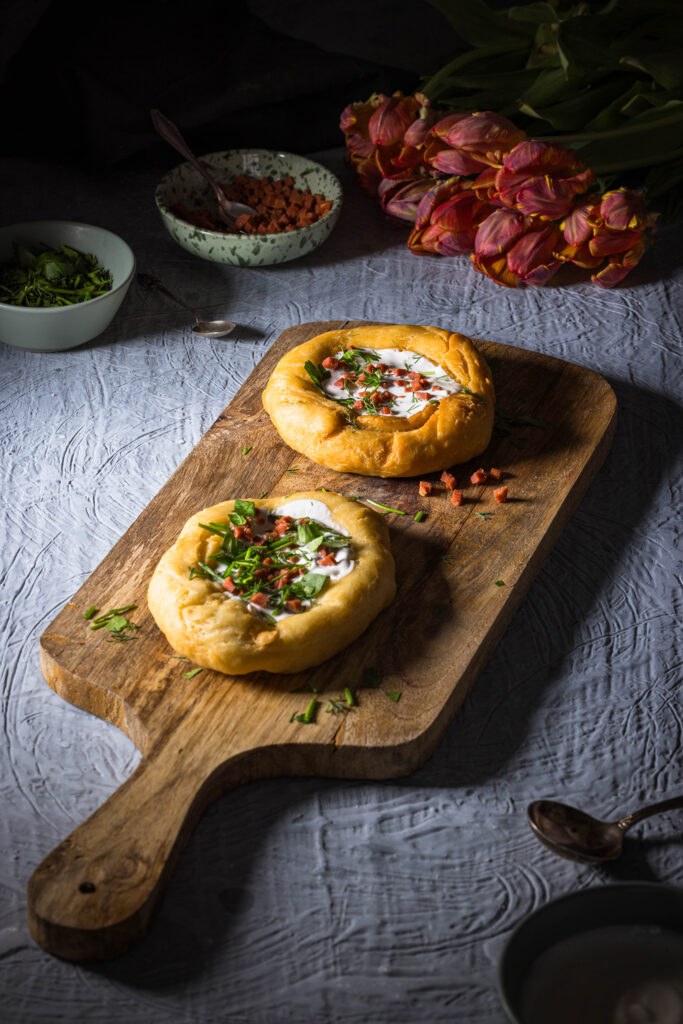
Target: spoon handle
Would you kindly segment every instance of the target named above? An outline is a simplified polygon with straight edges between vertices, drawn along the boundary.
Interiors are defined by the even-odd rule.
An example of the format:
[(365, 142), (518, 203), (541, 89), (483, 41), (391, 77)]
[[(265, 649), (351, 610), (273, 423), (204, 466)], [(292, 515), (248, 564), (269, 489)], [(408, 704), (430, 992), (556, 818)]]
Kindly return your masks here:
[(153, 125), (158, 134), (190, 162), (193, 167), (201, 174), (213, 190), (219, 205), (227, 200), (220, 186), (211, 176), (205, 167), (188, 146), (176, 125), (167, 118), (157, 109), (151, 109), (150, 114)]
[(645, 807), (626, 816), (617, 823), (617, 827), (624, 833), (635, 824), (651, 816), (667, 811), (679, 808), (683, 808), (683, 794)]

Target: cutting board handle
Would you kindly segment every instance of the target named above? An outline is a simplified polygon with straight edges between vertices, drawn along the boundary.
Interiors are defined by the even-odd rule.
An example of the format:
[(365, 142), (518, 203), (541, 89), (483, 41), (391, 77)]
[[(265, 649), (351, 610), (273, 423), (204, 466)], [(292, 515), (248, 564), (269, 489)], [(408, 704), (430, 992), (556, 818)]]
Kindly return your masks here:
[(231, 762), (241, 758), (226, 751), (220, 765), (206, 758), (206, 748), (195, 742), (185, 749), (176, 732), (160, 747), (144, 755), (136, 770), (97, 811), (64, 840), (36, 869), (29, 880), (27, 894), (29, 926), (34, 939), (49, 953), (71, 960), (104, 959), (122, 954), (145, 934), (150, 918), (181, 851), (204, 807), (225, 789), (225, 778)]

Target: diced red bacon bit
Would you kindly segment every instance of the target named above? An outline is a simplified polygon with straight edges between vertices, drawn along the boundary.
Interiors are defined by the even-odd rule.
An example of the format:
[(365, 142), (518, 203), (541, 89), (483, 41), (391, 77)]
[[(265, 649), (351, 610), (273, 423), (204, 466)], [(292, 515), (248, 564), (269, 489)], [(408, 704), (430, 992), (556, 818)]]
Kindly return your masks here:
[(393, 370), (394, 374), (399, 377), (403, 377), (407, 375), (407, 370), (402, 367), (398, 367)]
[(503, 475), (502, 471), (498, 468), (492, 467), (489, 471), (489, 477), (494, 480), (497, 481), (501, 480)]
[(246, 525), (243, 529), (243, 535), (244, 539), (245, 539), (251, 543), (256, 541), (253, 533), (251, 529)]
[(423, 386), (419, 379), (413, 379), (410, 388), (414, 393), (421, 390)]
[(431, 482), (427, 481), (419, 481), (419, 496), (427, 496), (431, 495), (432, 491), (432, 486)]
[(322, 362), (322, 366), (326, 369), (330, 370), (337, 369), (339, 365), (339, 360), (332, 356), (327, 356)]
[(390, 407), (385, 405), (380, 410), (381, 414), (386, 415), (393, 415), (391, 410)]
[(266, 557), (263, 561), (263, 565), (266, 566), (272, 566), (274, 563), (273, 559), (269, 557)]
[(374, 372), (375, 368), (372, 363), (367, 363), (365, 369), (366, 373), (370, 373)]
[(267, 568), (268, 567), (265, 567), (254, 570), (254, 576), (260, 578), (268, 577), (271, 573), (271, 569)]
[(378, 371), (385, 372), (387, 369), (387, 365), (381, 362), (378, 362), (378, 364), (376, 364), (376, 368)]
[(233, 593), (237, 590), (237, 588), (232, 578), (229, 577), (224, 580), (222, 584), (222, 588), (226, 591)]
[(410, 379), (415, 380), (416, 380), (420, 379), (421, 375), (421, 374), (416, 371), (412, 371), (407, 374), (407, 375)]
[(288, 530), (292, 521), (291, 517), (286, 516), (276, 520), (274, 528), (275, 533), (279, 536), (283, 536)]
[(493, 495), (495, 499), (498, 503), (503, 503), (507, 501), (508, 495), (508, 487), (504, 485), (498, 488), (493, 491)]
[(263, 546), (266, 542), (264, 536), (257, 535), (253, 535), (252, 542), (253, 546)]
[(335, 381), (333, 385), (334, 386), (338, 388), (343, 389), (345, 385), (345, 378), (343, 377)]
[(257, 592), (251, 597), (250, 602), (260, 607), (265, 607), (268, 603), (268, 597), (265, 593)]
[(289, 610), (293, 612), (300, 612), (302, 605), (302, 601), (297, 598), (293, 598), (286, 601), (286, 605)]
[(328, 566), (336, 564), (336, 559), (334, 553), (330, 552), (322, 558), (318, 559), (318, 566)]
[(472, 485), (479, 485), (485, 483), (487, 479), (487, 474), (483, 468), (480, 468), (473, 473), (470, 478)]
[(353, 408), (357, 410), (363, 409), (364, 407), (364, 403), (360, 400), (355, 400), (353, 403)]
[(442, 473), (440, 478), (448, 490), (454, 490), (456, 485), (456, 479), (454, 475), (445, 469)]
[(276, 539), (279, 535), (278, 533), (274, 531), (270, 531), (270, 532), (265, 533), (264, 538), (267, 541), (271, 541)]
[(451, 502), (456, 506), (461, 506), (463, 502), (463, 491), (458, 489), (453, 488), (451, 495)]
[(419, 391), (415, 393), (417, 398), (421, 399), (423, 401), (428, 401), (431, 397), (429, 393), (423, 391)]
[(240, 539), (244, 536), (246, 527), (239, 525), (232, 527), (232, 531), (233, 535), (236, 539)]

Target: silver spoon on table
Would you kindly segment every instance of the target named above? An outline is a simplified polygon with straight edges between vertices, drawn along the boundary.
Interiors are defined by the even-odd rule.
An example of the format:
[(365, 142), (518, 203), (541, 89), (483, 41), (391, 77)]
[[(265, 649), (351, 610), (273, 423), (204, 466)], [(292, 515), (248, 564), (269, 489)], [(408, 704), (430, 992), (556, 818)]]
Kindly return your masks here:
[(203, 320), (191, 306), (173, 294), (154, 276), (144, 273), (138, 272), (137, 278), (141, 286), (146, 289), (159, 291), (176, 303), (188, 310), (194, 316), (195, 324), (192, 328), (193, 332), (202, 336), (218, 338), (228, 335), (237, 326), (234, 322), (227, 320)]
[(635, 824), (652, 815), (683, 807), (683, 796), (678, 796), (645, 807), (628, 815), (616, 822), (604, 822), (563, 803), (547, 800), (537, 800), (528, 805), (527, 816), (532, 829), (541, 842), (553, 852), (568, 859), (589, 863), (597, 863), (618, 858), (622, 852), (624, 834)]
[(153, 125), (159, 135), (182, 155), (205, 179), (213, 191), (218, 205), (219, 215), (228, 226), (233, 227), (236, 220), (239, 216), (245, 214), (252, 215), (257, 212), (250, 206), (229, 200), (226, 196), (220, 184), (214, 179), (205, 166), (190, 149), (177, 127), (157, 109), (151, 109), (150, 114)]

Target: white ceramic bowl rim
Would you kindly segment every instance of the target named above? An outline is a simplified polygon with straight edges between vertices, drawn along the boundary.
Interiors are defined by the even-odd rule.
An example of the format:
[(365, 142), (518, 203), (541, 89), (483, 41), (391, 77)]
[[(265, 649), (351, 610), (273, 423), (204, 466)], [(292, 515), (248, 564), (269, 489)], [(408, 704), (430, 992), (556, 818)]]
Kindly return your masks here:
[[(103, 294), (82, 302), (71, 304), (67, 306), (45, 307), (32, 307), (0, 302), (0, 310), (11, 310), (20, 314), (39, 314), (43, 315), (54, 314), (67, 314), (75, 309), (86, 307), (105, 300), (127, 286), (135, 272), (135, 256), (129, 245), (119, 236), (108, 229), (83, 222), (69, 220), (60, 222), (67, 225), (94, 230), (109, 235), (121, 244), (130, 261), (130, 270), (123, 281)], [(25, 227), (38, 228), (43, 224), (50, 224), (61, 223), (57, 220), (43, 220), (22, 222), (15, 225), (8, 225), (2, 230), (13, 229), (20, 230)]]
[[(329, 177), (331, 188), (336, 194), (325, 199), (331, 199), (333, 206), (325, 216), (312, 224), (303, 226), (285, 234), (296, 237), (297, 233), (307, 231), (323, 221), (334, 212), (335, 207), (341, 202), (343, 191), (341, 184), (333, 172), (307, 157), (282, 150), (271, 150), (247, 147), (204, 154), (198, 159), (208, 161), (213, 157), (225, 157), (231, 154), (266, 154), (305, 161), (309, 165)], [(171, 219), (180, 225), (192, 227), (208, 238), (220, 240), (225, 239), (228, 233), (198, 227), (178, 216), (166, 203), (162, 193), (170, 181), (172, 175), (182, 167), (191, 165), (186, 162), (172, 169), (162, 178), (155, 191), (155, 200), (159, 208)], [(243, 236), (250, 238), (266, 238), (279, 237), (283, 232)]]

